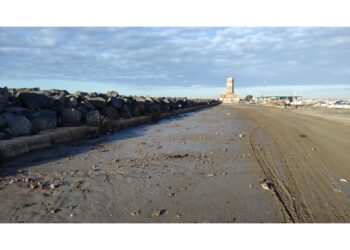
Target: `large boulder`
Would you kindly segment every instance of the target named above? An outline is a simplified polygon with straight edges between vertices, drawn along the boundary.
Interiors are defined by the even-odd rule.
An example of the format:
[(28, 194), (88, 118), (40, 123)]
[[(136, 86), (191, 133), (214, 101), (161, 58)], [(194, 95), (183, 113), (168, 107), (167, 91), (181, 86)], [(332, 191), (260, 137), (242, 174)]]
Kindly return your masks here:
[(108, 104), (109, 105), (113, 107), (118, 109), (122, 108), (122, 107), (125, 103), (125, 101), (123, 99), (115, 97), (114, 98), (113, 96), (109, 98), (107, 102)]
[(7, 87), (2, 87), (4, 88), (0, 88), (0, 96), (6, 100), (7, 100), (9, 96), (9, 92)]
[(65, 107), (68, 108), (77, 108), (78, 106), (78, 102), (77, 98), (73, 96), (70, 96), (66, 98), (65, 101)]
[(90, 111), (86, 113), (85, 120), (87, 125), (90, 126), (99, 126), (100, 120), (100, 115), (99, 111), (95, 110), (94, 111)]
[(120, 115), (117, 109), (113, 107), (109, 106), (108, 106), (104, 108), (103, 107), (102, 113), (103, 117), (109, 120), (116, 120), (120, 118)]
[(136, 105), (132, 107), (131, 112), (132, 116), (136, 116), (134, 117), (138, 116), (141, 116), (142, 114), (140, 107), (141, 106)]
[(81, 102), (79, 106), (79, 108), (84, 107), (86, 110), (91, 111), (95, 110), (95, 109), (94, 105), (90, 102), (86, 100), (85, 100)]
[(78, 97), (79, 98), (83, 98), (88, 95), (88, 93), (79, 91), (76, 91), (74, 95)]
[(95, 108), (96, 109), (100, 110), (104, 108), (106, 105), (107, 104), (104, 98), (100, 97), (96, 97), (86, 96), (85, 98), (91, 103), (92, 103)]
[(53, 100), (53, 102), (51, 106), (51, 109), (55, 111), (59, 111), (57, 112), (64, 110), (65, 106), (65, 101), (63, 96), (59, 96), (61, 97), (55, 97)]
[(123, 106), (120, 111), (121, 111), (121, 117), (124, 118), (128, 118), (132, 117), (132, 115), (128, 106), (126, 104), (124, 105)]
[(61, 113), (61, 122), (63, 126), (79, 126), (81, 123), (81, 119), (82, 117), (81, 112), (73, 108), (65, 108)]
[(7, 140), (11, 138), (11, 137), (8, 133), (2, 132), (0, 132), (0, 141), (3, 140)]
[(109, 97), (117, 97), (120, 95), (115, 91), (110, 91), (105, 94)]
[(33, 111), (29, 109), (18, 106), (14, 106), (6, 108), (5, 112), (12, 113), (16, 115), (23, 115), (27, 117), (27, 118), (31, 116), (33, 113)]
[(69, 94), (69, 92), (65, 90), (53, 89), (49, 89), (51, 90), (48, 90), (49, 95), (52, 96), (64, 96)]
[(2, 114), (0, 114), (0, 129), (6, 127), (8, 123), (6, 117)]
[(15, 137), (17, 136), (30, 135), (32, 131), (32, 127), (31, 123), (25, 116), (21, 115), (17, 115), (10, 113), (4, 113), (4, 115), (7, 121), (9, 130), (11, 131), (11, 135)]
[(57, 124), (57, 117), (55, 112), (51, 110), (43, 110), (33, 114), (31, 118), (32, 128), (33, 126), (33, 132), (37, 132), (45, 130), (52, 129), (56, 128)]
[(146, 98), (141, 96), (137, 96), (133, 97), (134, 101), (139, 102), (143, 102), (141, 103), (146, 102)]
[(156, 114), (154, 113), (159, 114), (161, 113), (161, 108), (160, 104), (156, 104), (156, 103), (152, 105), (149, 109), (149, 110), (151, 114)]
[(20, 92), (17, 97), (20, 99), (24, 106), (30, 109), (35, 110), (45, 109), (50, 108), (53, 102), (53, 99), (50, 97), (46, 95), (37, 93), (27, 92)]
[(4, 97), (0, 96), (0, 112), (3, 112), (6, 108), (8, 104), (8, 102)]

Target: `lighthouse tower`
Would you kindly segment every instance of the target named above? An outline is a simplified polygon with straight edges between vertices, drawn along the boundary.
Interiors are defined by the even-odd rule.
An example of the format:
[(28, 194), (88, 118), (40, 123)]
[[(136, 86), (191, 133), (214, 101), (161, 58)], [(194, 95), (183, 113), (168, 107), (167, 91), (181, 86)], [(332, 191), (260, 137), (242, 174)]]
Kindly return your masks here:
[(233, 94), (234, 92), (234, 81), (233, 77), (229, 77), (228, 79), (227, 77), (227, 82), (226, 86), (227, 94)]
[(224, 103), (239, 103), (240, 98), (239, 95), (234, 93), (234, 81), (233, 77), (228, 77), (226, 83), (226, 94), (221, 94), (220, 96), (220, 100)]

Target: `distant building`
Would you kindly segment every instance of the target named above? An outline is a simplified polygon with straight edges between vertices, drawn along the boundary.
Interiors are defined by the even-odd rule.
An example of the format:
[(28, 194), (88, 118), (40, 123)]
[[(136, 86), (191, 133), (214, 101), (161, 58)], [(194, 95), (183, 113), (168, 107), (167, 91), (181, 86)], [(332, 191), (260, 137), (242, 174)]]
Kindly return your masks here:
[(280, 104), (289, 105), (291, 104), (300, 102), (302, 100), (302, 96), (256, 96), (258, 97), (254, 97), (253, 101), (254, 100), (256, 104), (260, 104), (275, 105)]
[(239, 95), (234, 93), (234, 81), (233, 77), (228, 77), (230, 78), (227, 78), (226, 90), (226, 94), (221, 94), (219, 99), (224, 103), (239, 103), (240, 99)]

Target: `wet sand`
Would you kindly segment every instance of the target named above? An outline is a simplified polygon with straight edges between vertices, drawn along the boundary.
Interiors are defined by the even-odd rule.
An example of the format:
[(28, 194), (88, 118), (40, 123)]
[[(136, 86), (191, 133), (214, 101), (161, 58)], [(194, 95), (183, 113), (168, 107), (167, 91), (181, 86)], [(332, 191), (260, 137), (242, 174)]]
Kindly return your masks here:
[(348, 152), (350, 140), (349, 126), (317, 117), (279, 109), (245, 105), (221, 105), (209, 109), (186, 114), (151, 125), (140, 126), (86, 141), (81, 141), (31, 153), (0, 164), (0, 222), (154, 222), (193, 223), (298, 222), (349, 222), (349, 184), (340, 179), (350, 180), (349, 165), (350, 160)]
[[(141, 126), (91, 140), (79, 142), (29, 154), (2, 164), (0, 199), (1, 199), (0, 220), (4, 222), (199, 222), (281, 222), (282, 218), (272, 193), (261, 189), (259, 181), (265, 177), (254, 159), (249, 144), (249, 137), (240, 138), (238, 135), (249, 132), (249, 124), (239, 119), (236, 113), (225, 107), (215, 107), (205, 110), (186, 114), (151, 125)], [(30, 185), (39, 181), (43, 185), (32, 189)], [(51, 184), (57, 185), (53, 190)]]

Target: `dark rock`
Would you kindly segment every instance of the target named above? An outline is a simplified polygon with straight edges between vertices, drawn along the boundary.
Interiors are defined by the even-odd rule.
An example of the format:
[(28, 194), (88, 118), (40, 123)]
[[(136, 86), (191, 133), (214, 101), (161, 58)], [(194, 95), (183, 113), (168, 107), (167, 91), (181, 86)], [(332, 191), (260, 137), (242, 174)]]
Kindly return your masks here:
[(4, 88), (0, 88), (0, 97), (5, 98), (3, 99), (8, 100), (9, 94), (8, 88), (6, 87), (2, 87)]
[(100, 122), (100, 115), (99, 111), (95, 110), (96, 111), (90, 111), (86, 114), (85, 121), (86, 119), (86, 124), (89, 126), (98, 126)]
[(4, 113), (4, 116), (7, 121), (9, 130), (11, 131), (11, 133), (13, 136), (17, 136), (30, 135), (32, 131), (32, 127), (31, 123), (25, 116), (21, 115), (17, 115), (10, 113)]
[(50, 107), (53, 103), (53, 99), (50, 97), (43, 94), (34, 93), (28, 92), (20, 92), (17, 97), (20, 99), (24, 106), (30, 109), (35, 110), (45, 109)]
[(139, 102), (146, 102), (146, 98), (145, 98), (141, 96), (136, 96), (132, 99), (134, 99), (134, 101)]
[(106, 102), (104, 98), (100, 97), (96, 97), (86, 96), (85, 98), (91, 103), (92, 103), (95, 108), (100, 110), (106, 106)]
[(4, 97), (0, 96), (0, 112), (3, 112), (6, 108), (8, 104), (8, 102)]
[(61, 111), (65, 108), (65, 104), (64, 97), (62, 96), (60, 97), (56, 97), (53, 99), (53, 103), (52, 104), (51, 109), (55, 111)]
[(77, 109), (81, 114), (83, 118), (87, 116), (86, 115), (90, 110), (84, 105), (80, 105)]
[(75, 93), (75, 97), (76, 96), (80, 98), (83, 98), (88, 95), (88, 93), (79, 91), (76, 91)]
[(110, 91), (105, 94), (109, 97), (117, 97), (120, 95), (115, 91)]
[(117, 109), (113, 107), (109, 106), (103, 108), (102, 113), (103, 117), (110, 120), (116, 120), (120, 118), (120, 115)]
[(161, 113), (161, 109), (160, 104), (156, 104), (152, 105), (149, 109), (151, 114), (157, 113), (155, 114), (157, 114)]
[(133, 98), (131, 97), (127, 97), (123, 96), (121, 97), (120, 98), (130, 107), (133, 103)]
[(105, 94), (101, 93), (100, 94), (99, 92), (98, 97), (99, 97), (103, 98), (106, 102), (109, 97)]
[(11, 106), (13, 107), (8, 107), (6, 110), (6, 112), (12, 113), (18, 115), (23, 115), (27, 117), (27, 118), (31, 116), (33, 113), (33, 111), (29, 109), (17, 106)]
[(89, 95), (87, 94), (89, 93), (78, 91), (77, 90), (74, 94), (75, 98), (76, 96), (77, 98), (80, 102), (83, 100), (84, 100), (85, 96)]
[(65, 90), (51, 89), (47, 92), (49, 92), (49, 95), (56, 96), (64, 96), (69, 95), (69, 92)]
[(121, 109), (121, 116), (124, 118), (128, 118), (132, 117), (132, 115), (127, 105), (125, 103)]
[(122, 107), (125, 103), (125, 101), (123, 99), (115, 97), (110, 97), (107, 101), (108, 105), (109, 105), (113, 107), (118, 109), (122, 108)]
[(80, 111), (77, 110), (72, 108), (65, 108), (61, 113), (61, 117), (62, 121), (61, 121), (63, 126), (78, 126), (80, 125), (82, 116)]
[(77, 108), (78, 106), (78, 102), (77, 98), (73, 96), (68, 96), (70, 97), (66, 97), (65, 102), (65, 107), (68, 108)]
[(164, 102), (163, 101), (160, 105), (160, 108), (162, 112), (166, 112), (170, 110), (170, 108), (168, 104)]
[(79, 108), (82, 107), (84, 107), (87, 111), (91, 111), (95, 110), (95, 109), (94, 105), (90, 102), (86, 100), (85, 100), (81, 102), (79, 106)]
[(135, 116), (141, 116), (142, 114), (139, 106), (137, 105), (135, 105), (131, 110), (132, 117), (133, 116), (137, 117)]
[(3, 140), (7, 140), (11, 138), (10, 134), (4, 132), (0, 132), (0, 141)]
[(52, 129), (56, 128), (57, 124), (57, 119), (56, 114), (54, 111), (50, 110), (43, 110), (33, 114), (31, 118), (32, 128), (33, 126), (33, 132), (37, 132), (45, 130)]
[(8, 122), (7, 121), (7, 120), (4, 115), (1, 114), (0, 117), (0, 128), (2, 128), (6, 127)]
[(87, 95), (90, 97), (98, 97), (98, 94), (95, 92), (91, 92)]
[(6, 106), (22, 106), (22, 101), (21, 103), (20, 99), (15, 96), (11, 96), (13, 95), (9, 96), (8, 101), (8, 105)]

